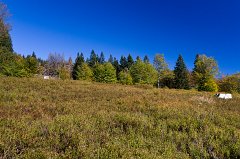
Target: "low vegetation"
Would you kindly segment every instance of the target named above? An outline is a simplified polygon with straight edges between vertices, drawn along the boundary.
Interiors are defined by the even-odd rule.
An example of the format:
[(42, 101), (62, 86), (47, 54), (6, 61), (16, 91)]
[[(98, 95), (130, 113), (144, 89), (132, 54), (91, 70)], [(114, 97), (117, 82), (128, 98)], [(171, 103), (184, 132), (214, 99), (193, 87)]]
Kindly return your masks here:
[(236, 94), (232, 100), (220, 100), (213, 97), (213, 94), (209, 93), (186, 90), (157, 89), (147, 85), (141, 85), (127, 86), (116, 84), (103, 84), (84, 81), (63, 80), (46, 80), (30, 78), (24, 78), (0, 77), (0, 158), (240, 158), (240, 96)]

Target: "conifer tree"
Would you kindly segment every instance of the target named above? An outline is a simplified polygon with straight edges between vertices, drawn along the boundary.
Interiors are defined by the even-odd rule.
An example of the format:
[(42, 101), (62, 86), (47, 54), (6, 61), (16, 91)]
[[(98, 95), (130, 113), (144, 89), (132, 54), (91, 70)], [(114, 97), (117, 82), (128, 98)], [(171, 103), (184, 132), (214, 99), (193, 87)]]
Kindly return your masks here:
[(113, 65), (116, 71), (117, 79), (119, 79), (120, 67), (118, 60), (115, 58), (114, 59)]
[(128, 64), (127, 60), (125, 56), (121, 56), (120, 61), (120, 67), (121, 71), (125, 69), (126, 67), (127, 69)]
[(31, 56), (32, 56), (32, 57), (37, 59), (35, 52), (33, 52)]
[(147, 55), (145, 55), (144, 58), (144, 63), (149, 63), (150, 61)]
[(136, 58), (136, 62), (138, 61), (142, 61), (141, 60), (140, 56), (137, 56)]
[(99, 61), (97, 61), (101, 64), (105, 63), (105, 59), (104, 54), (102, 51), (99, 58)]
[(114, 60), (112, 54), (110, 54), (110, 56), (108, 60), (109, 63), (113, 64)]
[(190, 88), (189, 81), (189, 74), (183, 59), (181, 55), (178, 56), (180, 57), (178, 57), (174, 71), (175, 79), (174, 77), (175, 87), (177, 89), (188, 89)]
[(134, 61), (131, 55), (129, 54), (127, 58), (127, 67), (129, 70), (134, 63)]
[(75, 81), (76, 80), (78, 79), (78, 75), (79, 67), (81, 67), (81, 66), (85, 61), (84, 60), (84, 56), (82, 52), (81, 55), (78, 53), (74, 64), (73, 67), (72, 73), (72, 77)]
[(94, 68), (98, 62), (99, 61), (98, 56), (95, 52), (96, 51), (92, 50), (90, 56), (90, 60), (89, 58), (88, 65), (92, 68)]
[(28, 73), (34, 75), (32, 74), (37, 74), (38, 72), (38, 68), (39, 64), (35, 54), (33, 51), (33, 54), (30, 56), (29, 54), (25, 59), (25, 66), (28, 72)]

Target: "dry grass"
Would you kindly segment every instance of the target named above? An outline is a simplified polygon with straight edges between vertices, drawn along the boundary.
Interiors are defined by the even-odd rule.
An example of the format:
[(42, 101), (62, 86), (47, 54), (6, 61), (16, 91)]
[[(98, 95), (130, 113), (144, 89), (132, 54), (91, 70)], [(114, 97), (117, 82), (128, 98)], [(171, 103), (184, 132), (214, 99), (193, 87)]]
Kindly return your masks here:
[(32, 79), (0, 78), (0, 158), (217, 158), (240, 158), (240, 99), (237, 94), (233, 100), (228, 101), (215, 99), (212, 94), (193, 91), (158, 89), (147, 86), (126, 86), (114, 84), (104, 84), (79, 81), (67, 81)]

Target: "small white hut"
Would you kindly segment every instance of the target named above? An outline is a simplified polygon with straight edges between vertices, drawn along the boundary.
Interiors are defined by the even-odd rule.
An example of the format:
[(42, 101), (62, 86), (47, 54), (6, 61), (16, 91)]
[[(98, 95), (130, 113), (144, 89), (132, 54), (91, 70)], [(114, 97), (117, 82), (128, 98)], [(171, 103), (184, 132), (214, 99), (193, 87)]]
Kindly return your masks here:
[(218, 93), (217, 92), (216, 97), (218, 97), (220, 99), (232, 99), (232, 97), (233, 99), (232, 94)]

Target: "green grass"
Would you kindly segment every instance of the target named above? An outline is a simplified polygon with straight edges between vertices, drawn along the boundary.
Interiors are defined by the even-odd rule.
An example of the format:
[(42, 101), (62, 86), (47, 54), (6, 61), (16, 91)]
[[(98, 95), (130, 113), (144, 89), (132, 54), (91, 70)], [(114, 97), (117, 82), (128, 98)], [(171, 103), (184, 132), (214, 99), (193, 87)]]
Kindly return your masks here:
[(214, 98), (212, 93), (204, 93), (193, 91), (158, 89), (153, 88), (149, 86), (126, 86), (115, 84), (105, 84), (77, 81), (44, 80), (38, 79), (2, 78), (0, 80), (0, 158), (118, 158), (218, 158), (240, 158), (240, 97), (234, 94), (234, 99), (230, 100), (221, 100)]

